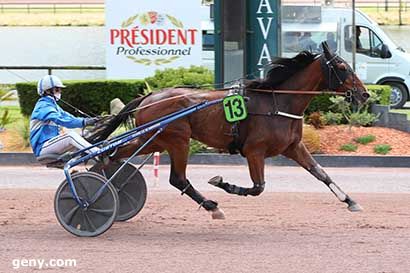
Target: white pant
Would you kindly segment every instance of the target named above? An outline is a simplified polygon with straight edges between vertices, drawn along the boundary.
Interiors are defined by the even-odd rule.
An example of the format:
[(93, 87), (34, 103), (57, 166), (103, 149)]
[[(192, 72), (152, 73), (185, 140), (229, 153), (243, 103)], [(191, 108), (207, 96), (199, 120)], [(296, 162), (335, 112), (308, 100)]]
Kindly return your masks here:
[[(55, 137), (51, 139), (44, 143), (40, 153), (40, 155), (51, 154), (63, 154), (69, 151), (74, 151), (83, 149), (92, 145), (83, 138), (80, 135), (73, 131), (69, 131), (69, 132)], [(85, 152), (89, 153), (94, 152), (99, 149), (95, 147)]]

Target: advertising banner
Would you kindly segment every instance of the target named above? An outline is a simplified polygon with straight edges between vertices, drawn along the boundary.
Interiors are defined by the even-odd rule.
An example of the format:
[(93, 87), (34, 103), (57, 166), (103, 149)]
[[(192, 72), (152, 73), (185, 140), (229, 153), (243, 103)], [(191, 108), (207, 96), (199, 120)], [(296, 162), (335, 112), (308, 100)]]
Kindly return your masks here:
[(201, 65), (202, 40), (201, 25), (201, 0), (149, 0), (106, 0), (106, 63), (108, 79), (141, 79), (154, 74), (155, 70), (168, 68), (187, 67), (194, 65)]

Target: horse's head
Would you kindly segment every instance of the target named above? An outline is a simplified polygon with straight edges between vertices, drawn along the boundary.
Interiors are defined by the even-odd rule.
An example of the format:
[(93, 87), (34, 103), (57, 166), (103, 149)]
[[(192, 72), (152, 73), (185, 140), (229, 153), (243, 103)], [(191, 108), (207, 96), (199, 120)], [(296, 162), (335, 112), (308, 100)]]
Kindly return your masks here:
[(366, 88), (361, 80), (357, 76), (347, 62), (345, 61), (339, 56), (331, 52), (326, 42), (322, 42), (323, 53), (321, 57), (321, 63), (322, 69), (328, 89), (334, 91), (344, 93), (348, 99), (352, 98), (360, 103), (364, 103), (370, 96)]

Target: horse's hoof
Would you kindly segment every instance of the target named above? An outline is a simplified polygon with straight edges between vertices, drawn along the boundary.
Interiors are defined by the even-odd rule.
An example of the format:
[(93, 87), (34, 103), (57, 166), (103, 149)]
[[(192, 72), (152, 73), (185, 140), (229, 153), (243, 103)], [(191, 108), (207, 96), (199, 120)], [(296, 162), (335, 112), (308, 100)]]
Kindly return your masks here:
[(218, 186), (220, 182), (221, 183), (223, 180), (224, 179), (220, 176), (216, 176), (212, 178), (207, 182), (210, 184), (214, 186)]
[(348, 206), (348, 210), (352, 212), (358, 212), (363, 211), (363, 209), (359, 204), (355, 203), (352, 204)]
[(225, 217), (224, 213), (221, 209), (217, 208), (211, 211), (211, 213), (212, 219), (216, 219), (221, 220), (225, 219)]

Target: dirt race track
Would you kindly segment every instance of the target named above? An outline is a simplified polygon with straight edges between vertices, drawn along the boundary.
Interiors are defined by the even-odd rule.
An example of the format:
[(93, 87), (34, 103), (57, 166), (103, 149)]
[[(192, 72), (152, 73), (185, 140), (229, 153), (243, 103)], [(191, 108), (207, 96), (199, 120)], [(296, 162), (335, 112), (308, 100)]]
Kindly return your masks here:
[(52, 204), (54, 190), (22, 189), (0, 189), (0, 272), (41, 272), (38, 268), (26, 267), (14, 271), (12, 261), (16, 259), (76, 259), (76, 267), (47, 268), (46, 272), (188, 272), (196, 273), (235, 272), (314, 272), (397, 273), (410, 272), (410, 194), (373, 194), (356, 193), (351, 195), (366, 209), (360, 213), (351, 213), (329, 193), (265, 193), (256, 199), (231, 196), (218, 192), (207, 192), (206, 195), (219, 201), (226, 215), (227, 220), (211, 220), (207, 212), (200, 210), (185, 196), (165, 191), (150, 191), (145, 208), (137, 217), (128, 222), (116, 223), (104, 234), (96, 238), (79, 238), (71, 235), (61, 228), (55, 218)]

